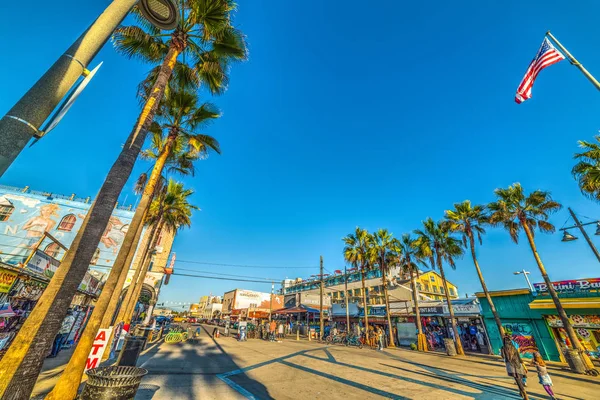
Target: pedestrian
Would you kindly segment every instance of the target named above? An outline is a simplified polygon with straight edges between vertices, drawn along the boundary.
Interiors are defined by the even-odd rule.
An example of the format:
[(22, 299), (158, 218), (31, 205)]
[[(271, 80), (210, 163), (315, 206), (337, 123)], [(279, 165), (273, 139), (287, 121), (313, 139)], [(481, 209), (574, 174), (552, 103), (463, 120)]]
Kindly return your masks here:
[(537, 372), (539, 380), (539, 383), (543, 386), (545, 390), (549, 395), (552, 400), (556, 399), (555, 395), (552, 388), (553, 384), (552, 380), (550, 376), (547, 371), (546, 365), (540, 353), (538, 352), (534, 352), (532, 362), (531, 360), (531, 365), (536, 367)]
[(384, 347), (384, 335), (383, 331), (381, 327), (377, 327), (376, 333), (378, 344), (378, 349), (379, 351), (383, 351)]
[(219, 331), (217, 326), (215, 326), (212, 333), (213, 338), (219, 337), (217, 336), (218, 332)]
[[(516, 339), (514, 335), (512, 336), (511, 337), (511, 341), (513, 345), (517, 350), (517, 351), (520, 355), (520, 347), (519, 343), (514, 339)], [(526, 375), (525, 375), (522, 380), (523, 385), (526, 387), (527, 385), (527, 379)], [(528, 372), (526, 367), (523, 361), (522, 362), (526, 374)]]
[(277, 328), (277, 323), (273, 320), (272, 320), (269, 325), (269, 334), (270, 338), (268, 339), (272, 342), (276, 341), (275, 340), (275, 332)]
[(279, 324), (278, 326), (278, 330), (279, 338), (282, 339), (284, 338), (284, 326), (283, 324)]
[(70, 309), (63, 321), (60, 329), (54, 340), (51, 353), (48, 357), (52, 358), (58, 355), (62, 349), (62, 347), (68, 339), (68, 336), (75, 321), (75, 317), (72, 315), (72, 311)]
[(515, 379), (515, 381), (519, 389), (522, 399), (528, 400), (528, 396), (526, 392), (522, 379), (527, 375), (519, 353), (513, 344), (509, 335), (506, 335), (503, 340), (503, 346), (501, 349), (501, 353), (505, 363), (507, 374)]

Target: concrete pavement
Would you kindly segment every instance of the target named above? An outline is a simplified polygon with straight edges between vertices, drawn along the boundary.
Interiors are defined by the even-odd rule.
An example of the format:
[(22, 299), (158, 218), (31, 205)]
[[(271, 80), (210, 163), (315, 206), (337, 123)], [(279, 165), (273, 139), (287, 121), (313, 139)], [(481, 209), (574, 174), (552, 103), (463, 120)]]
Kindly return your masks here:
[[(320, 343), (287, 339), (280, 344), (254, 339), (243, 342), (223, 337), (215, 340), (204, 330), (198, 343), (161, 344), (140, 358), (140, 366), (149, 370), (135, 399), (179, 399), (183, 400), (202, 399), (217, 399), (222, 400), (247, 398), (266, 399), (467, 399), (519, 399), (514, 381), (506, 375), (503, 364), (497, 359), (472, 357), (452, 358), (436, 353), (422, 353), (401, 349), (389, 349), (383, 352), (367, 349), (348, 348), (343, 346), (328, 346)], [(558, 398), (568, 400), (597, 398), (600, 379), (577, 375), (552, 367), (550, 371)], [(532, 370), (529, 375), (528, 391), (532, 400), (548, 398)], [(213, 327), (206, 327), (211, 333)]]

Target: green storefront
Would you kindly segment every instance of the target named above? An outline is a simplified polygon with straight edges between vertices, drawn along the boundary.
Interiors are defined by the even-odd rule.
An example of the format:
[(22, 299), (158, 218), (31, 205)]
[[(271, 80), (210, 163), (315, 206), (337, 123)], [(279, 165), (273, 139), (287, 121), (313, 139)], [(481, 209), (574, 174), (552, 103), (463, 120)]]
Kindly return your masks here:
[[(527, 289), (521, 289), (489, 292), (500, 317), (505, 332), (509, 333), (519, 345), (520, 352), (526, 357), (530, 357), (529, 353), (533, 351), (539, 351), (544, 359), (554, 361), (564, 361), (562, 350), (568, 342), (553, 302), (545, 290), (544, 285), (535, 284), (537, 292), (535, 296)], [(590, 288), (579, 290), (579, 282), (597, 281), (593, 280), (586, 280), (555, 282), (554, 284), (563, 305), (582, 344), (596, 365), (600, 362), (600, 293), (598, 289)], [(483, 317), (494, 353), (499, 354), (501, 343), (500, 335), (488, 303), (483, 293), (476, 293), (481, 305)], [(572, 282), (570, 287), (560, 285), (565, 282)]]

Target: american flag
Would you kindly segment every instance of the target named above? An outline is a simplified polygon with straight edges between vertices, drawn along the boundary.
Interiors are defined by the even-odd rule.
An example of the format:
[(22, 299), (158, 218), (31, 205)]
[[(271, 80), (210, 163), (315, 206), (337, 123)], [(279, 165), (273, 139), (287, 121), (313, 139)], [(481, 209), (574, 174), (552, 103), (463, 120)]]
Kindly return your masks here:
[(551, 43), (547, 38), (545, 38), (535, 57), (530, 64), (525, 75), (518, 88), (515, 98), (516, 103), (520, 103), (531, 98), (531, 93), (532, 87), (537, 76), (541, 70), (553, 64), (557, 63), (565, 58)]

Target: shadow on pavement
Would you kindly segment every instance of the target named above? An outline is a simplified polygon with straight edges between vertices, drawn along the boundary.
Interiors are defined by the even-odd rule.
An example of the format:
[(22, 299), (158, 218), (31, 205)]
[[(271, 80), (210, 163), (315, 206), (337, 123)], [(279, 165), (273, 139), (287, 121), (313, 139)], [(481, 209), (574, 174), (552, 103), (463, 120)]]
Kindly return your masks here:
[[(150, 371), (143, 380), (135, 400), (164, 399), (193, 400), (204, 398), (209, 390), (211, 398), (219, 398), (220, 394), (224, 392), (230, 393), (232, 389), (245, 396), (249, 394), (257, 399), (272, 399), (266, 387), (259, 382), (249, 377), (243, 372), (235, 361), (233, 356), (225, 352), (221, 345), (209, 335), (207, 330), (202, 327), (206, 334), (197, 340), (174, 344), (163, 343), (142, 356), (137, 365)], [(235, 384), (220, 377), (235, 370)]]

